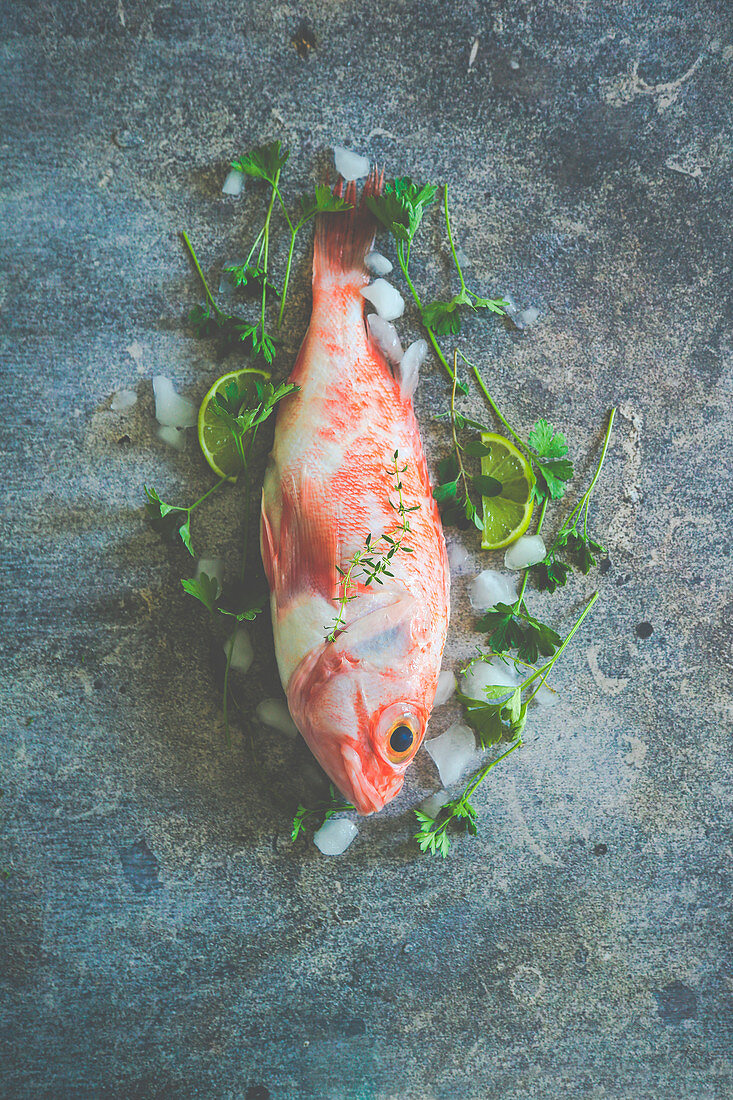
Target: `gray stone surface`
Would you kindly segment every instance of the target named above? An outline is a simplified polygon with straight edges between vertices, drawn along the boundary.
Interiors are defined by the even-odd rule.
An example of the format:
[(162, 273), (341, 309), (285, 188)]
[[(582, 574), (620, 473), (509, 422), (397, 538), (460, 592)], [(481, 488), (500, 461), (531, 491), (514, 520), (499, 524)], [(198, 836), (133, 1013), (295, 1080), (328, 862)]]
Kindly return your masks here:
[[(188, 1097), (419, 1100), (578, 1098), (717, 1100), (731, 1096), (730, 841), (730, 474), (731, 17), (728, 3), (683, 2), (399, 3), (65, 2), (2, 4), (2, 210), (3, 620), (0, 1075), (4, 1097)], [(259, 198), (225, 199), (219, 194), (228, 157), (266, 137), (280, 137), (294, 153), (285, 188), (291, 200), (326, 168), (330, 143), (352, 143), (396, 172), (450, 183), (455, 226), (474, 285), (540, 308), (541, 323), (524, 337), (478, 323), (466, 335), (502, 403), (523, 426), (543, 412), (566, 429), (579, 455), (591, 455), (610, 405), (621, 410), (593, 520), (609, 546), (610, 569), (531, 605), (565, 625), (597, 584), (603, 598), (555, 677), (563, 703), (534, 717), (527, 744), (479, 794), (480, 836), (458, 840), (445, 863), (420, 857), (411, 841), (411, 805), (437, 782), (422, 752), (403, 796), (384, 818), (367, 821), (346, 857), (333, 861), (288, 836), (293, 804), (315, 793), (306, 750), (257, 727), (247, 714), (276, 688), (267, 623), (253, 630), (258, 653), (231, 751), (224, 744), (217, 677), (220, 642), (179, 586), (185, 555), (161, 545), (142, 521), (142, 482), (187, 499), (209, 483), (192, 438), (180, 455), (155, 440), (150, 377), (162, 371), (197, 399), (223, 365), (184, 325), (199, 293), (176, 234), (187, 226), (210, 272), (239, 254)], [(242, 502), (235, 495), (202, 513), (195, 532), (201, 551), (235, 562)], [(429, 219), (416, 260), (417, 282), (432, 294), (444, 290), (450, 269), (438, 218)], [(433, 363), (419, 390), (418, 408), (432, 456), (445, 445), (429, 414), (445, 406), (446, 384)], [(307, 259), (303, 249), (279, 367), (288, 367), (308, 317)], [(454, 665), (474, 647), (463, 581), (457, 578), (448, 659)], [(303, 60), (290, 41), (305, 18), (317, 44)], [(110, 412), (110, 396), (124, 386), (140, 395), (129, 413)], [(442, 730), (456, 713), (448, 705), (434, 722)]]

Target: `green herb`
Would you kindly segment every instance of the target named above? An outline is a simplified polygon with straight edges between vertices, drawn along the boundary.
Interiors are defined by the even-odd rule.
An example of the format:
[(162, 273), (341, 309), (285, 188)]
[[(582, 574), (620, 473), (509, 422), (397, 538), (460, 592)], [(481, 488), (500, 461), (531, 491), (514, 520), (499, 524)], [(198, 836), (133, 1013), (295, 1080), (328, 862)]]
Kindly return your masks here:
[(279, 176), (289, 157), (289, 152), (282, 149), (280, 141), (275, 141), (266, 145), (257, 146), (242, 156), (234, 159), (231, 163), (232, 168), (249, 176), (263, 179), (273, 187), (277, 185)]
[(330, 798), (322, 801), (311, 807), (306, 807), (301, 804), (298, 805), (293, 821), (291, 839), (295, 841), (301, 831), (305, 831), (307, 825), (314, 824), (314, 819), (318, 820), (318, 828), (337, 813), (353, 811), (355, 807), (338, 796), (333, 784), (329, 784)]
[(247, 465), (247, 459), (243, 440), (252, 432), (252, 440), (258, 427), (271, 416), (276, 406), (283, 398), (296, 391), (300, 387), (289, 383), (283, 383), (275, 387), (269, 380), (255, 379), (258, 403), (248, 408), (242, 407), (239, 400), (239, 391), (235, 383), (230, 384), (223, 395), (216, 393), (211, 410), (228, 430), (233, 438), (245, 470)]
[(434, 819), (420, 810), (414, 811), (420, 827), (414, 835), (422, 851), (445, 858), (448, 853), (451, 841), (448, 832), (449, 826), (472, 835), (477, 835), (477, 811), (470, 801), (472, 795), (494, 767), (522, 745), (521, 739), (517, 741), (499, 757), (485, 765), (470, 782), (460, 797), (446, 803)]
[(238, 622), (249, 621), (254, 621), (257, 616), (263, 612), (263, 607), (257, 606), (252, 606), (238, 612), (223, 608), (218, 608), (221, 614), (232, 617)]
[(507, 303), (502, 299), (487, 299), (479, 296), (468, 289), (458, 258), (451, 229), (448, 205), (448, 189), (446, 184), (444, 191), (444, 215), (449, 242), (454, 263), (460, 282), (460, 291), (449, 301), (435, 301), (424, 307), (422, 314), (424, 323), (440, 335), (456, 335), (460, 331), (462, 307), (466, 307), (474, 312), (483, 309), (498, 315), (505, 315)]
[(591, 481), (580, 501), (567, 518), (558, 532), (543, 561), (531, 567), (539, 588), (552, 592), (565, 585), (573, 564), (557, 556), (559, 551), (565, 550), (571, 555), (578, 569), (586, 575), (597, 562), (596, 554), (605, 553), (603, 546), (588, 533), (588, 516), (591, 497), (601, 472), (609, 445), (616, 409), (610, 412), (601, 453), (597, 466)]
[[(317, 186), (313, 196), (305, 196), (300, 201), (300, 215), (291, 219), (280, 186), (280, 176), (289, 156), (288, 150), (283, 150), (278, 140), (267, 145), (258, 146), (231, 162), (233, 168), (249, 176), (263, 180), (270, 188), (270, 196), (263, 227), (256, 236), (245, 263), (224, 267), (231, 282), (249, 298), (260, 300), (259, 316), (252, 322), (220, 309), (212, 294), (187, 235), (183, 236), (205, 291), (206, 302), (192, 310), (189, 318), (198, 336), (242, 341), (254, 359), (261, 358), (270, 365), (275, 357), (275, 340), (266, 328), (266, 305), (268, 292), (280, 297), (280, 306), (277, 325), (281, 327), (292, 266), (297, 233), (319, 213), (336, 213), (352, 208), (343, 198), (334, 195), (326, 184)], [(288, 226), (290, 239), (282, 292), (270, 281), (269, 273), (271, 220), (276, 199)]]
[(373, 541), (371, 533), (366, 536), (364, 547), (355, 552), (346, 569), (336, 566), (340, 579), (338, 596), (339, 604), (337, 614), (326, 637), (326, 642), (333, 643), (344, 627), (346, 616), (346, 605), (357, 596), (354, 591), (357, 581), (367, 588), (374, 583), (382, 585), (384, 577), (395, 577), (389, 567), (398, 551), (413, 554), (413, 549), (405, 544), (405, 539), (410, 532), (409, 513), (419, 510), (419, 505), (407, 506), (404, 502), (401, 476), (408, 466), (399, 467), (399, 453), (396, 449), (393, 456), (392, 474), (396, 477), (392, 488), (397, 494), (397, 503), (389, 498), (390, 505), (399, 515), (399, 525), (389, 534), (383, 534)]
[[(511, 425), (498, 407), (478, 369), (463, 353), (459, 352), (460, 356), (472, 370), (486, 400), (495, 414), (530, 462), (536, 479), (534, 489), (535, 499), (540, 503), (546, 499), (559, 499), (564, 496), (567, 483), (574, 475), (573, 463), (567, 456), (568, 448), (565, 436), (556, 430), (544, 419), (538, 420), (530, 431), (526, 442)], [(472, 421), (467, 424), (485, 432), (492, 430)]]
[[(554, 634), (558, 648), (540, 668), (533, 670), (520, 686), (514, 689), (488, 687), (486, 691), (486, 701), (471, 699), (465, 696), (460, 696), (465, 708), (467, 720), (480, 736), (484, 745), (494, 743), (505, 736), (504, 727), (508, 726), (509, 731), (515, 736), (521, 733), (526, 722), (527, 707), (545, 681), (555, 663), (565, 649), (598, 598), (596, 591), (564, 640)], [(537, 681), (536, 687), (523, 702), (522, 695)], [(495, 701), (508, 694), (508, 698), (501, 702)]]
[[(459, 419), (455, 409), (455, 399), (458, 382), (457, 365), (457, 353), (454, 351), (454, 360), (453, 381), (449, 412), (453, 444), (453, 451), (438, 464), (438, 484), (433, 491), (434, 498), (440, 507), (443, 523), (464, 528), (473, 523), (479, 530), (483, 530), (483, 504), (479, 512), (471, 498), (471, 488), (480, 495), (491, 495), (494, 487), (484, 483), (490, 480), (479, 475), (471, 477), (467, 474), (462, 457), (462, 451), (474, 456), (485, 451), (483, 444), (478, 444), (482, 452), (477, 452), (474, 444), (461, 445), (458, 440), (457, 429)], [(461, 417), (461, 423), (465, 425), (465, 419)]]
[[(238, 338), (245, 346), (253, 359), (262, 358), (268, 365), (273, 362), (275, 355), (275, 343), (266, 326), (266, 309), (268, 289), (275, 290), (268, 277), (271, 222), (276, 196), (280, 196), (278, 185), (281, 172), (290, 154), (282, 150), (280, 142), (276, 141), (269, 144), (256, 147), (232, 162), (232, 167), (250, 176), (264, 180), (270, 186), (270, 196), (263, 226), (252, 245), (246, 261), (241, 265), (230, 265), (226, 270), (236, 285), (247, 288), (260, 300), (259, 314), (255, 321), (248, 321), (222, 310), (215, 300), (208, 285), (193, 247), (186, 233), (182, 234), (204, 289), (206, 302), (191, 312), (190, 320), (198, 334), (204, 336), (219, 335), (228, 339)], [(256, 251), (257, 257), (253, 265), (251, 261)]]
[(561, 642), (561, 638), (554, 630), (531, 615), (523, 605), (523, 601), (520, 597), (515, 605), (500, 603), (483, 615), (478, 624), (479, 630), (489, 633), (488, 644), (493, 654), (500, 654), (516, 648), (519, 660), (534, 664), (540, 655), (550, 657)]
[[(448, 301), (435, 301), (424, 304), (413, 283), (409, 273), (410, 254), (414, 238), (427, 208), (435, 202), (438, 190), (434, 185), (417, 186), (408, 176), (386, 184), (383, 195), (369, 197), (366, 204), (395, 239), (398, 262), (436, 354), (452, 381), (456, 368), (451, 368), (438, 342), (437, 336), (457, 333), (460, 328), (461, 310), (469, 309), (474, 312), (483, 309), (502, 315), (505, 311), (505, 303), (500, 299), (485, 299), (467, 288), (454, 244), (449, 217), (447, 184), (444, 189), (444, 217), (453, 259), (460, 282), (460, 291)], [(458, 389), (465, 395), (468, 391), (464, 383), (459, 380)]]
[(260, 297), (264, 287), (279, 297), (281, 292), (267, 278), (264, 272), (246, 263), (239, 265), (227, 265), (224, 269), (231, 283), (240, 289), (246, 291), (247, 297)]
[(303, 196), (300, 201), (301, 214), (299, 219), (294, 223), (289, 215), (279, 190), (277, 189), (278, 198), (290, 232), (290, 240), (279, 315), (278, 320), (278, 328), (282, 322), (286, 296), (291, 272), (296, 237), (298, 232), (311, 220), (320, 213), (338, 213), (351, 209), (351, 205), (342, 198), (333, 194), (328, 185), (316, 185), (314, 198)]
[(198, 578), (182, 579), (181, 583), (184, 590), (202, 603), (213, 615), (219, 597), (220, 587), (218, 580), (202, 572)]
[(477, 811), (470, 802), (471, 796), (495, 766), (522, 745), (521, 736), (526, 724), (528, 707), (546, 680), (553, 666), (567, 646), (598, 598), (596, 591), (553, 656), (538, 669), (534, 669), (521, 685), (514, 689), (503, 686), (489, 686), (485, 689), (486, 701), (477, 700), (459, 693), (459, 698), (463, 704), (467, 722), (478, 735), (483, 748), (507, 741), (514, 742), (502, 755), (482, 767), (470, 781), (459, 797), (445, 804), (434, 819), (420, 810), (415, 811), (420, 827), (415, 836), (422, 851), (445, 857), (450, 847), (449, 826), (457, 826), (472, 835), (477, 834)]
[(146, 497), (145, 507), (151, 525), (164, 539), (168, 539), (177, 533), (191, 555), (196, 556), (191, 541), (190, 525), (192, 512), (205, 500), (225, 484), (228, 479), (222, 478), (191, 505), (187, 506), (172, 505), (162, 500), (154, 488), (144, 486)]

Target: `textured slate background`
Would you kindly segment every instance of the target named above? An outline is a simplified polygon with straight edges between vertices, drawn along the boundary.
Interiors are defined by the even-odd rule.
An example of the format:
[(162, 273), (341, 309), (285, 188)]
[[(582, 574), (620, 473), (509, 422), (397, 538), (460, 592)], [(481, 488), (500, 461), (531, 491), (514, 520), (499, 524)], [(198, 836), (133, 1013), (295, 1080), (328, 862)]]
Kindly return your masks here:
[[(3, 608), (1, 1073), (4, 1097), (188, 1097), (422, 1100), (553, 1097), (716, 1100), (731, 1096), (730, 842), (730, 478), (723, 473), (730, 451), (731, 15), (727, 3), (409, 3), (55, 2), (2, 5), (2, 192)], [(239, 255), (259, 198), (223, 199), (220, 186), (229, 156), (265, 137), (280, 137), (294, 152), (285, 190), (292, 199), (325, 169), (332, 142), (352, 143), (396, 172), (450, 183), (455, 225), (477, 290), (503, 291), (541, 310), (541, 324), (525, 336), (478, 324), (466, 336), (504, 405), (523, 426), (542, 411), (565, 428), (582, 456), (592, 453), (609, 405), (622, 409), (594, 516), (609, 545), (609, 570), (531, 605), (566, 625), (596, 583), (604, 597), (554, 680), (568, 695), (556, 709), (535, 716), (531, 742), (480, 793), (481, 836), (457, 842), (445, 863), (420, 858), (410, 840), (410, 806), (437, 783), (424, 752), (387, 818), (367, 822), (346, 857), (332, 861), (287, 837), (293, 804), (317, 790), (306, 751), (243, 720), (230, 753), (224, 745), (215, 666), (220, 642), (179, 587), (185, 556), (160, 545), (141, 519), (141, 483), (188, 500), (209, 483), (192, 438), (180, 456), (155, 440), (150, 377), (161, 371), (197, 398), (223, 366), (184, 326), (198, 292), (176, 233), (187, 226), (210, 272)], [(202, 553), (223, 550), (234, 569), (242, 503), (235, 496), (203, 512), (195, 532)], [(417, 282), (432, 294), (446, 289), (449, 265), (438, 219), (429, 221), (416, 262)], [(245, 711), (276, 690), (268, 626), (260, 622)], [(280, 367), (286, 370), (308, 320), (307, 258), (302, 250)], [(433, 363), (417, 400), (431, 455), (445, 447), (429, 416), (445, 406), (446, 386)], [(463, 580), (455, 581), (450, 664), (473, 649)], [(110, 395), (121, 386), (137, 388), (139, 404), (125, 416), (109, 411)], [(290, 39), (305, 18), (318, 46), (301, 60)], [(472, 38), (480, 38), (475, 68), (467, 69)], [(434, 720), (443, 729), (455, 714), (448, 706)]]

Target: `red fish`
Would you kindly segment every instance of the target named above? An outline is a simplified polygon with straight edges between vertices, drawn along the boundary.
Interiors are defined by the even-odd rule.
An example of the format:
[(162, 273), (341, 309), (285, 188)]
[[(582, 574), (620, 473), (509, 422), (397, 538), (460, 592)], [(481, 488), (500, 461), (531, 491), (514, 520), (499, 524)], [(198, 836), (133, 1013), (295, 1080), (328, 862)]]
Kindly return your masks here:
[[(412, 403), (366, 329), (362, 291), (370, 280), (363, 261), (374, 240), (375, 224), (363, 201), (366, 195), (380, 193), (381, 182), (372, 173), (357, 208), (355, 185), (348, 185), (345, 197), (353, 208), (350, 212), (320, 215), (314, 240), (312, 318), (290, 378), (300, 388), (279, 406), (273, 448), (263, 487), (260, 548), (270, 587), (275, 646), (280, 675), (294, 721), (326, 773), (362, 815), (378, 811), (402, 788), (405, 771), (422, 743), (433, 704), (449, 618), (449, 573), (444, 539)], [(371, 536), (371, 562), (382, 562), (393, 576), (381, 575), (382, 584), (369, 583), (367, 567), (352, 565), (349, 586), (344, 582), (356, 555), (364, 555), (367, 536)], [(400, 544), (388, 561), (385, 555), (394, 543)]]

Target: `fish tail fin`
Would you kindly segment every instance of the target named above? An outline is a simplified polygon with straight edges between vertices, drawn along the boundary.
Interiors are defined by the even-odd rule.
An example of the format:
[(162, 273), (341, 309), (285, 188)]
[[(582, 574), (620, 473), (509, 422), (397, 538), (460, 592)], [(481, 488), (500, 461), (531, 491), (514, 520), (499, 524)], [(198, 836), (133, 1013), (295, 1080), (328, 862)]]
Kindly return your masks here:
[(316, 224), (314, 251), (313, 276), (314, 285), (326, 282), (345, 273), (357, 273), (367, 279), (367, 273), (364, 261), (373, 244), (378, 222), (367, 206), (367, 198), (382, 194), (384, 174), (374, 167), (366, 181), (359, 202), (357, 202), (356, 185), (353, 181), (345, 183), (340, 176), (333, 190), (333, 195), (345, 199), (352, 209), (344, 212), (318, 214)]

